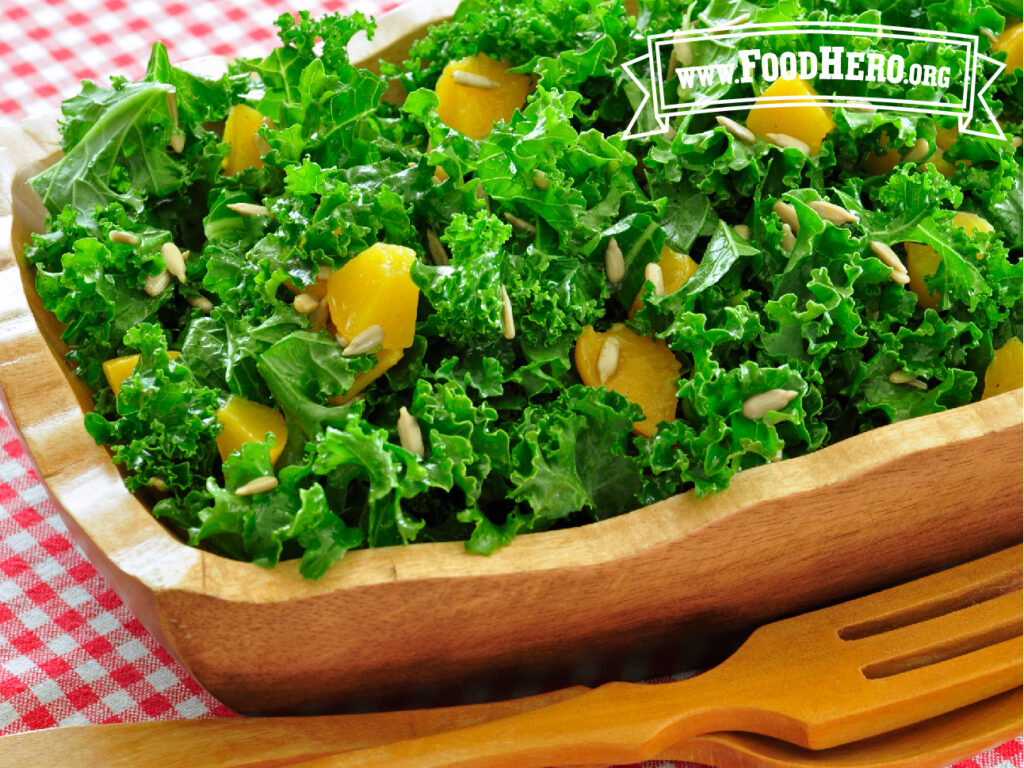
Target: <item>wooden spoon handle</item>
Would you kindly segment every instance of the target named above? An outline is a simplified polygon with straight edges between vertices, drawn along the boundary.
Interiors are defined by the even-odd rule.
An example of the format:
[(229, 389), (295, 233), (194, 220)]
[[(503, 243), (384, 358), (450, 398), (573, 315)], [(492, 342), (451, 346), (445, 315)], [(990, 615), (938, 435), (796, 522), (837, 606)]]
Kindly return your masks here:
[(365, 748), (482, 723), (553, 704), (589, 691), (588, 687), (578, 686), (513, 700), (430, 709), (332, 716), (202, 719), (53, 728), (0, 738), (0, 752), (4, 757), (3, 764), (29, 768), (53, 768), (53, 755), (75, 755), (75, 768), (136, 768), (141, 765), (157, 768), (273, 768), (349, 750)]
[(720, 668), (678, 683), (653, 686), (625, 683), (611, 683), (563, 702), (496, 721), (366, 750), (358, 750), (302, 763), (303, 768), (386, 768), (495, 768), (499, 767), (532, 768), (635, 763), (651, 758), (672, 743), (687, 737), (756, 722), (744, 717), (748, 712), (729, 703), (736, 689), (725, 675), (715, 674)]

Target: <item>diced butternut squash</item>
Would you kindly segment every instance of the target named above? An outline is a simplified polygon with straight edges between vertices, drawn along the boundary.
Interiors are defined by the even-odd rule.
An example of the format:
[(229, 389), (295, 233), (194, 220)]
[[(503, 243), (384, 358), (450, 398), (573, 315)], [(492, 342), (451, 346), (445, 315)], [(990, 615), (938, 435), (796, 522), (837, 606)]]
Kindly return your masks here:
[[(108, 360), (101, 365), (108, 383), (116, 398), (123, 383), (133, 372), (140, 358), (140, 354), (132, 354)], [(179, 351), (169, 350), (168, 354), (169, 358), (174, 359), (180, 355)]]
[(232, 394), (223, 407), (218, 410), (217, 417), (223, 428), (216, 440), (221, 459), (226, 460), (246, 442), (263, 442), (268, 432), (274, 435), (274, 444), (270, 450), (271, 461), (275, 463), (283, 451), (288, 438), (288, 434), (284, 418), (280, 412), (273, 408)]
[(906, 265), (910, 280), (908, 286), (917, 296), (917, 303), (923, 309), (936, 309), (940, 297), (938, 291), (929, 291), (925, 283), (925, 278), (935, 276), (942, 258), (935, 249), (930, 246), (908, 242), (904, 244), (907, 254)]
[(988, 366), (985, 373), (982, 400), (1024, 386), (1024, 346), (1018, 337), (1011, 337), (1002, 348), (995, 350), (993, 359)]
[(329, 398), (330, 404), (335, 406), (344, 405), (350, 402), (361, 393), (374, 381), (381, 376), (390, 368), (399, 362), (403, 356), (403, 350), (383, 349), (376, 354), (377, 362), (373, 368), (368, 371), (357, 374), (353, 385), (345, 394)]
[(959, 134), (959, 128), (955, 123), (952, 127), (946, 128), (939, 126), (936, 132), (936, 143), (940, 150), (948, 150), (956, 141)]
[(787, 80), (779, 78), (766, 89), (757, 100), (747, 116), (746, 127), (755, 134), (764, 138), (768, 133), (785, 134), (806, 142), (814, 155), (819, 152), (823, 140), (834, 127), (831, 112), (824, 104), (809, 101), (807, 106), (777, 107), (778, 97), (795, 97), (818, 96), (810, 84), (798, 78)]
[[(588, 386), (604, 386), (622, 395), (642, 409), (645, 419), (634, 423), (634, 431), (645, 436), (655, 435), (659, 422), (670, 422), (676, 420), (677, 386), (681, 364), (664, 341), (637, 335), (623, 324), (615, 324), (605, 333), (596, 332), (592, 326), (585, 327), (575, 346), (575, 363), (581, 379)], [(601, 356), (607, 342), (617, 346), (617, 354)]]
[(885, 150), (883, 155), (873, 152), (869, 153), (864, 162), (865, 167), (870, 174), (875, 175), (888, 174), (900, 163), (902, 156), (896, 149), (888, 148), (889, 136), (883, 133), (880, 141), (881, 147)]
[[(665, 294), (670, 294), (680, 289), (696, 272), (698, 264), (690, 258), (688, 254), (676, 252), (665, 244), (661, 251), (658, 263), (661, 268), (664, 280)], [(642, 289), (635, 298), (628, 315), (631, 319), (640, 309), (642, 305), (641, 297)]]
[[(920, 163), (919, 168), (931, 163), (945, 178), (951, 178), (956, 170), (956, 165), (945, 159), (944, 152), (955, 143), (958, 134), (958, 130), (955, 125), (952, 129), (938, 128), (936, 138), (936, 148), (932, 155)], [(881, 145), (886, 150), (883, 154), (869, 153), (864, 162), (865, 167), (869, 173), (876, 175), (889, 173), (902, 161), (903, 155), (895, 149), (888, 148), (888, 136), (883, 134), (881, 138)], [(960, 160), (964, 162), (969, 166), (971, 161)]]
[[(910, 280), (908, 287), (917, 294), (919, 305), (923, 308), (937, 308), (940, 295), (934, 291), (929, 291), (925, 283), (925, 278), (930, 278), (936, 274), (942, 257), (929, 245), (907, 242), (905, 246), (907, 253), (906, 265)], [(976, 228), (986, 232), (994, 231), (992, 225), (985, 219), (972, 213), (964, 212), (957, 212), (952, 219), (953, 224), (963, 228), (971, 234)]]
[(956, 165), (945, 159), (943, 150), (937, 147), (935, 151), (931, 156), (921, 163), (922, 167), (929, 164), (934, 165), (937, 171), (945, 177), (950, 178), (956, 173)]
[(993, 47), (993, 51), (1007, 51), (1006, 67), (1002, 75), (1009, 75), (1016, 69), (1024, 68), (1024, 23), (1018, 23), (1005, 29), (1003, 33), (998, 37)]
[[(531, 80), (528, 75), (509, 73), (510, 63), (495, 60), (482, 53), (446, 64), (434, 88), (439, 100), (437, 111), (439, 118), (447, 125), (473, 139), (485, 138), (491, 131), (495, 121), (509, 121), (516, 110), (522, 107), (531, 88)], [(456, 81), (455, 72), (463, 72), (482, 78), (477, 84), (461, 84)]]
[[(956, 171), (956, 163), (945, 160), (944, 153), (957, 141), (959, 130), (957, 125), (948, 128), (938, 127), (936, 134), (936, 151), (920, 165), (933, 164), (940, 173), (947, 178), (951, 178)], [(969, 166), (971, 161), (965, 160), (959, 160)]]
[(249, 168), (260, 168), (263, 164), (261, 155), (253, 139), (264, 122), (264, 117), (260, 112), (246, 105), (238, 104), (230, 107), (224, 128), (223, 139), (230, 147), (229, 153), (223, 164), (224, 174), (233, 175)]
[(415, 252), (408, 247), (377, 243), (354, 257), (329, 277), (327, 288), (327, 296), (330, 315), (338, 334), (349, 341), (371, 326), (378, 325), (384, 330), (383, 350), (404, 350), (413, 344), (419, 292), (409, 273), (416, 258)]

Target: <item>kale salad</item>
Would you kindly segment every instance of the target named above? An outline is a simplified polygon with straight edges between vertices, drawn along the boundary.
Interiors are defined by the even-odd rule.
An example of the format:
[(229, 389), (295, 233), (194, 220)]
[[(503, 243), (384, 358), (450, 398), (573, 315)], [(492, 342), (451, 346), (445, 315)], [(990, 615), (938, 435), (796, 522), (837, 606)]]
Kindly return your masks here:
[[(280, 44), (264, 58), (236, 60), (215, 80), (176, 67), (156, 43), (144, 78), (84, 87), (63, 105), (62, 159), (31, 181), (49, 213), (49, 227), (27, 249), (43, 304), (63, 324), (68, 364), (96, 396), (85, 425), (161, 519), (195, 546), (264, 566), (299, 557), (301, 574), (317, 579), (350, 548), (461, 539), (472, 553), (491, 553), (522, 533), (603, 520), (691, 489), (698, 495), (721, 491), (742, 469), (801, 455), (878, 426), (966, 404), (1019, 383), (1022, 324), (1021, 46), (1020, 7), (1004, 0), (893, 1), (880, 10), (861, 0), (640, 2), (638, 9), (619, 0), (465, 0), (452, 20), (431, 27), (400, 63), (381, 63), (379, 74), (349, 61), (348, 41), (376, 24), (362, 15), (283, 15), (278, 21)], [(1007, 139), (958, 133), (955, 119), (854, 105), (676, 117), (667, 132), (639, 139), (622, 136), (642, 96), (620, 65), (646, 53), (649, 34), (727, 25), (743, 18), (753, 22), (795, 19), (914, 27), (979, 35), (982, 52), (1010, 63), (987, 95)], [(954, 62), (942, 44), (875, 41), (911, 62)], [(725, 40), (677, 53), (695, 65), (731, 53)], [(809, 92), (867, 96), (862, 83), (800, 83)], [(917, 98), (956, 101), (953, 91), (922, 83)], [(715, 95), (752, 96), (751, 85), (735, 84)]]

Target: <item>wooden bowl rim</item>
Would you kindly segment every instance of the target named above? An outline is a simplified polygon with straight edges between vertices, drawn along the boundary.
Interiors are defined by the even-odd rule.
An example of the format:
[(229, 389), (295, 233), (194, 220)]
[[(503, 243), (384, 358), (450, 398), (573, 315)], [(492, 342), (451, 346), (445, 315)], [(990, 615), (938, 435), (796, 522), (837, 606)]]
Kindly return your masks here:
[[(259, 594), (261, 601), (280, 602), (405, 580), (441, 580), (591, 566), (630, 557), (668, 545), (703, 526), (763, 502), (808, 492), (822, 484), (821, 466), (844, 466), (846, 474), (829, 478), (836, 482), (885, 464), (894, 455), (922, 451), (1021, 422), (1021, 390), (967, 406), (876, 429), (799, 458), (747, 470), (737, 475), (728, 491), (698, 499), (691, 492), (581, 528), (522, 534), (506, 547), (487, 557), (467, 553), (461, 542), (427, 543), (350, 551), (317, 583), (298, 575), (298, 561), (287, 561), (270, 570), (187, 546), (155, 520), (141, 501), (126, 489), (106, 450), (94, 444), (82, 426), (82, 414), (63, 360), (56, 357), (30, 308), (11, 231), (30, 217), (32, 193), (25, 182), (27, 168), (45, 159), (55, 160), (52, 131), (55, 114), (0, 127), (0, 150), (21, 158), (17, 174), (0, 167), (0, 391), (52, 497), (73, 529), (78, 528), (121, 570), (154, 592), (173, 590), (244, 602)], [(354, 60), (367, 63), (410, 29), (449, 16), (457, 0), (434, 4), (408, 3), (380, 17), (374, 41), (353, 40)], [(43, 461), (42, 449), (66, 442), (77, 449), (53, 465)], [(944, 428), (924, 430), (929, 437), (941, 433), (948, 437), (919, 440), (917, 425), (928, 419)], [(38, 386), (27, 390), (24, 367), (34, 365), (41, 380)], [(37, 397), (42, 391), (61, 406), (39, 411)]]

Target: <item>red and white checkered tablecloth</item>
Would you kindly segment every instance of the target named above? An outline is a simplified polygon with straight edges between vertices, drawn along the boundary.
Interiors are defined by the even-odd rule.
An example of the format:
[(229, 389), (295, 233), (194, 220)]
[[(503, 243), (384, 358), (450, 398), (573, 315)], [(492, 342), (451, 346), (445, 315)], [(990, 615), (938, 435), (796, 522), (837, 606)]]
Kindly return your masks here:
[[(0, 735), (57, 726), (183, 718), (226, 717), (235, 714), (208, 694), (146, 631), (72, 541), (0, 398)], [(297, 6), (288, 0), (229, 0), (180, 2), (163, 0), (0, 0), (0, 119), (13, 121), (54, 109), (60, 100), (76, 94), (81, 79), (101, 79), (113, 72), (136, 78), (142, 75), (152, 41), (162, 40), (176, 61), (209, 54), (257, 56), (273, 46), (276, 16)], [(1023, 739), (1019, 738), (962, 763), (957, 768), (1021, 768)], [(359, 9), (376, 14), (397, 4), (378, 0), (321, 0), (299, 4), (313, 12)]]

